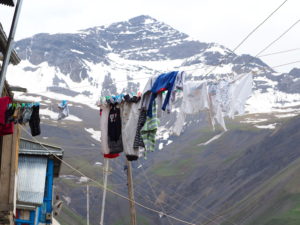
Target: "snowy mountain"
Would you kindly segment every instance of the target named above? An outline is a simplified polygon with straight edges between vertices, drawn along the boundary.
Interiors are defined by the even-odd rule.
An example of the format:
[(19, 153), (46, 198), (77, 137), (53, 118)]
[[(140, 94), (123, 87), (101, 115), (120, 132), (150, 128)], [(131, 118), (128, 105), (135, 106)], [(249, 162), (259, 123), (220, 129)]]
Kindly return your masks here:
[[(201, 79), (214, 80), (218, 78), (252, 71), (256, 72), (255, 79), (255, 94), (250, 102), (252, 106), (248, 110), (255, 111), (269, 111), (279, 107), (292, 106), (299, 103), (300, 99), (299, 91), (300, 73), (298, 68), (286, 74), (279, 74), (259, 59), (248, 55), (237, 55), (224, 46), (214, 43), (205, 43), (192, 39), (187, 35), (176, 30), (166, 24), (148, 16), (138, 16), (127, 21), (114, 23), (110, 25), (95, 27), (68, 34), (37, 34), (30, 38), (21, 40), (16, 43), (16, 49), (23, 62), (17, 67), (12, 67), (8, 79), (10, 83), (28, 88), (29, 92), (41, 95), (67, 99), (79, 102), (85, 102), (89, 105), (93, 105), (101, 94), (115, 94), (124, 91), (141, 91), (148, 77), (163, 72), (173, 70), (186, 70), (193, 76), (197, 76)], [(206, 73), (214, 68), (211, 74)], [(29, 80), (33, 82), (25, 82)]]
[[(155, 189), (167, 193), (166, 205), (185, 212), (184, 205), (190, 205), (196, 199), (202, 204), (193, 206), (197, 213), (203, 210), (203, 206), (220, 212), (227, 207), (226, 202), (237, 203), (250, 193), (249, 187), (258, 188), (262, 179), (266, 180), (280, 169), (288, 165), (297, 153), (298, 139), (293, 133), (298, 134), (299, 117), (281, 129), (286, 117), (296, 116), (300, 111), (300, 69), (294, 69), (287, 73), (280, 74), (259, 59), (248, 55), (237, 55), (227, 48), (216, 43), (204, 43), (196, 40), (162, 22), (148, 16), (139, 16), (129, 20), (105, 26), (95, 27), (68, 34), (37, 34), (30, 38), (21, 40), (16, 43), (16, 49), (22, 60), (18, 66), (9, 67), (8, 80), (10, 84), (28, 88), (28, 94), (16, 93), (16, 97), (25, 100), (41, 102), (42, 134), (39, 140), (59, 145), (65, 149), (65, 159), (88, 175), (101, 180), (100, 164), (103, 158), (99, 152), (99, 119), (95, 104), (100, 96), (142, 90), (149, 77), (164, 72), (175, 70), (186, 70), (189, 78), (212, 81), (254, 71), (254, 95), (249, 99), (247, 109), (250, 114), (227, 121), (229, 131), (221, 135), (219, 130), (213, 132), (205, 119), (205, 115), (187, 118), (187, 125), (183, 134), (179, 137), (170, 136), (169, 129), (173, 124), (175, 112), (163, 119), (158, 135), (159, 141), (157, 149), (164, 150), (149, 155), (147, 160), (140, 160), (152, 180), (159, 181)], [(67, 168), (62, 168), (62, 178), (57, 182), (56, 190), (63, 198), (70, 211), (66, 211), (60, 221), (73, 221), (65, 224), (86, 224), (77, 219), (78, 214), (85, 218), (85, 207), (82, 203), (85, 189), (82, 177)], [(112, 167), (114, 171), (109, 179), (111, 186), (126, 195), (126, 183), (124, 176), (122, 159), (118, 159)], [(151, 199), (149, 187), (142, 179), (139, 170), (135, 168), (134, 177), (141, 182), (136, 182), (136, 199), (143, 202), (142, 197)], [(93, 208), (91, 214), (91, 219), (95, 224), (99, 222), (99, 205), (101, 192), (99, 188), (91, 187)], [(57, 102), (65, 99), (69, 101), (71, 115), (62, 121), (57, 121)], [(117, 208), (118, 212), (126, 217), (128, 203), (109, 196), (108, 210)], [(147, 224), (164, 224), (155, 214), (142, 213), (157, 222)], [(185, 198), (180, 198), (180, 205), (173, 200), (177, 196), (167, 190), (175, 190)], [(116, 219), (112, 213), (107, 220), (107, 224), (112, 224)], [(282, 163), (283, 155), (288, 153), (292, 155)], [(190, 218), (196, 217), (195, 212), (186, 211)], [(232, 194), (229, 199), (225, 199), (224, 190)], [(173, 209), (167, 207), (168, 211), (180, 217)], [(277, 149), (276, 154), (269, 153), (270, 149)], [(282, 167), (274, 168), (274, 160)], [(291, 138), (285, 139), (279, 137), (286, 134)], [(273, 159), (264, 161), (271, 154)], [(261, 150), (267, 157), (261, 157)], [(258, 180), (251, 178), (260, 175)], [(272, 146), (266, 150), (263, 146)], [(260, 173), (266, 169), (269, 173)], [(280, 133), (274, 137), (279, 128)], [(277, 145), (276, 139), (282, 144)], [(254, 162), (261, 162), (258, 166)], [(194, 197), (193, 193), (200, 194)], [(241, 183), (245, 185), (240, 188)]]

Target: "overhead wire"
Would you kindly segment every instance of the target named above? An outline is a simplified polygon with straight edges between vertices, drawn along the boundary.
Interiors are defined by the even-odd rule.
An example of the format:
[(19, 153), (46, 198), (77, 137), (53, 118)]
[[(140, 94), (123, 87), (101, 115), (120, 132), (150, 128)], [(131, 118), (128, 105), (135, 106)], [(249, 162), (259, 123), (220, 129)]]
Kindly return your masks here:
[[(146, 181), (150, 187), (150, 188), (155, 199), (158, 199), (158, 196), (157, 196), (153, 186), (151, 183), (148, 179), (148, 177), (147, 177), (143, 167), (142, 168), (142, 172), (146, 180)], [(159, 205), (161, 209), (163, 214), (167, 213), (166, 212), (166, 211), (161, 203), (158, 202), (158, 206)], [(171, 219), (167, 217), (169, 224), (173, 225), (172, 221), (169, 220)]]
[[(259, 51), (258, 55), (262, 53), (262, 52), (266, 50), (272, 45), (276, 42), (283, 36), (291, 29), (292, 29), (292, 27), (296, 25), (300, 20), (299, 20), (294, 24), (283, 34), (277, 39), (274, 41), (264, 49), (260, 52)], [(258, 27), (246, 37), (235, 49), (235, 50), (243, 44), (250, 36), (252, 34), (258, 29)], [(135, 80), (144, 79), (146, 79), (150, 77), (146, 77), (144, 78), (140, 78), (128, 80), (120, 81), (114, 81), (117, 82), (123, 82)], [(276, 66), (274, 67), (277, 67), (287, 65), (292, 63), (287, 63), (289, 64), (284, 64)], [(288, 1), (286, 0), (281, 6), (276, 9), (276, 11), (285, 3)], [(266, 20), (259, 25), (260, 27), (268, 18)], [(275, 11), (271, 14), (273, 15), (275, 12)], [(296, 63), (296, 62), (292, 62), (295, 63)], [(77, 169), (76, 171), (78, 172)], [(300, 61), (296, 61), (298, 62)], [(171, 216), (170, 218), (172, 218)], [(271, 18), (271, 15), (270, 16)]]
[[(154, 207), (155, 205), (155, 203), (149, 199), (148, 199), (144, 196), (147, 196), (139, 191), (137, 191), (137, 188), (140, 187), (141, 191), (144, 192), (145, 192), (144, 188), (135, 184), (135, 193), (137, 194), (143, 199), (147, 202), (151, 203), (151, 205), (152, 203)], [(200, 216), (208, 220), (217, 225), (220, 225), (214, 221), (207, 216), (206, 216), (202, 213), (198, 211), (195, 210), (195, 209), (189, 208), (193, 211), (198, 214), (200, 213), (201, 214)], [(178, 210), (174, 207), (170, 205), (168, 205), (168, 208), (172, 209), (173, 211), (178, 213), (179, 214), (183, 216), (187, 216), (184, 213)], [(174, 198), (174, 199), (177, 203), (179, 201)], [(116, 164), (115, 160), (111, 161)], [(188, 208), (190, 207), (186, 206), (184, 207)], [(181, 205), (183, 205), (182, 202), (181, 203), (180, 201)], [(117, 173), (116, 175), (118, 175)], [(146, 194), (148, 194), (147, 192)]]
[(254, 33), (268, 20), (285, 4), (288, 0), (283, 1), (274, 11), (273, 11), (259, 24), (241, 41), (233, 50), (234, 53), (249, 37)]
[[(187, 206), (184, 206), (184, 207), (193, 211), (198, 214), (200, 213), (200, 216), (198, 217), (202, 217), (206, 219), (211, 222), (218, 224), (219, 223), (214, 222), (212, 219), (205, 215), (201, 212), (197, 211), (191, 207)], [(156, 204), (149, 199), (145, 198), (145, 194), (140, 193), (140, 191), (135, 190), (136, 195), (137, 194), (146, 201), (154, 205)], [(177, 210), (177, 209), (172, 206), (167, 206), (172, 209), (181, 215), (185, 216), (182, 212)], [(214, 217), (218, 216), (220, 216), (216, 214), (203, 207), (199, 205), (197, 206), (199, 206), (203, 209), (211, 213)], [(182, 205), (183, 203), (178, 201), (177, 199), (170, 196), (169, 197), (169, 198)], [(236, 224), (221, 216), (219, 217), (223, 218), (221, 219), (228, 222), (234, 225), (236, 225)], [(115, 177), (116, 176), (122, 179), (126, 179), (124, 177), (120, 176), (120, 174), (119, 173), (115, 173)], [(112, 160), (112, 162), (114, 165), (118, 166), (121, 164), (117, 164), (116, 160)], [(75, 168), (78, 170), (84, 168), (84, 166), (83, 166), (79, 168)], [(177, 196), (181, 196), (182, 198), (182, 195), (180, 195), (176, 192), (174, 192)], [(121, 186), (121, 183), (118, 183), (117, 186)], [(74, 171), (71, 172), (72, 174), (77, 171), (72, 170)], [(140, 186), (136, 185), (135, 185), (136, 188)], [(115, 170), (112, 170), (109, 172), (113, 172)], [(144, 192), (144, 190), (141, 186), (141, 190), (143, 190)], [(114, 183), (111, 185), (115, 185), (115, 183)], [(124, 180), (124, 182), (128, 182), (126, 181)], [(120, 158), (121, 157), (117, 158), (120, 159)], [(154, 180), (150, 181), (153, 182), (153, 181)], [(169, 189), (170, 191), (172, 190), (170, 189)]]
[(294, 23), (286, 30), (278, 37), (274, 40), (272, 42), (259, 52), (257, 53), (255, 57), (258, 57), (269, 48), (278, 41), (284, 36), (294, 27), (300, 22), (300, 19), (299, 19)]
[[(138, 198), (141, 198), (147, 202), (152, 203), (150, 204), (154, 206), (155, 208), (156, 206), (155, 202), (150, 200), (151, 199), (146, 198), (147, 194), (148, 194), (142, 186), (137, 185), (137, 183), (135, 183), (135, 191), (134, 191), (138, 196)], [(185, 215), (172, 206), (168, 206), (168, 208), (170, 208), (175, 212), (176, 212), (185, 217), (187, 215)], [(112, 160), (113, 163), (118, 166), (118, 165), (115, 160)], [(121, 177), (118, 173), (115, 173), (115, 175)], [(124, 182), (127, 182), (127, 180), (124, 180)], [(125, 179), (123, 176), (122, 179)], [(163, 213), (166, 214), (166, 211)], [(145, 194), (143, 193), (141, 192), (145, 192)], [(140, 189), (140, 190), (138, 189), (139, 187)], [(160, 211), (159, 215), (161, 213)], [(167, 218), (169, 218), (168, 216)]]
[[(240, 42), (232, 51), (230, 55), (233, 55), (238, 48), (244, 43), (245, 43), (247, 39), (249, 39), (251, 35), (252, 35), (264, 24), (282, 7), (288, 0), (285, 0), (273, 11), (260, 23)], [(223, 60), (215, 66), (207, 73), (204, 75), (206, 76), (212, 73), (218, 66), (222, 65), (228, 56), (229, 55), (227, 55), (223, 57)]]
[(283, 67), (284, 66), (293, 64), (300, 63), (300, 59), (299, 61), (296, 61), (292, 62), (279, 65), (271, 67), (274, 68)]
[[(186, 197), (171, 189), (165, 186), (164, 185), (164, 189), (168, 189), (168, 192), (171, 192), (177, 196), (182, 198), (186, 198)], [(218, 214), (214, 212), (211, 211), (211, 210), (200, 205), (196, 205), (203, 210), (207, 211), (208, 212), (213, 216), (217, 216)], [(226, 221), (231, 224), (236, 225), (238, 225), (222, 216), (220, 216), (224, 222), (225, 221)], [(175, 201), (181, 204), (184, 204), (176, 198), (174, 197), (169, 196), (169, 198), (170, 198)], [(186, 208), (191, 210), (197, 213), (199, 213), (199, 211), (197, 211), (193, 208), (189, 206), (185, 206)], [(157, 184), (159, 183), (153, 180), (151, 180), (151, 183), (156, 182)], [(200, 216), (205, 218), (206, 217), (200, 215), (199, 218)], [(208, 217), (206, 218), (207, 220), (208, 218)]]
[[(213, 223), (218, 224), (220, 224), (214, 221), (214, 220), (203, 214), (203, 213), (196, 210), (191, 207), (187, 206), (184, 206), (185, 208), (190, 209), (194, 212), (201, 215), (198, 216), (201, 217), (202, 217), (208, 220)], [(145, 171), (142, 166), (144, 177), (145, 177), (148, 184), (149, 186), (150, 184), (151, 190), (152, 188), (154, 193), (154, 190), (152, 186), (154, 186), (151, 183), (153, 180), (150, 182), (150, 181), (146, 175)], [(181, 202), (174, 197), (174, 198), (170, 196), (167, 196), (171, 199), (177, 202), (182, 205), (184, 203), (182, 202)], [(230, 223), (231, 224), (236, 225), (236, 224), (226, 219), (223, 219), (226, 221)], [(201, 206), (200, 208), (207, 210), (207, 209)], [(216, 216), (215, 214), (211, 213), (212, 214), (214, 215), (212, 216)], [(174, 193), (176, 194), (175, 191)]]
[(265, 57), (275, 55), (286, 53), (294, 51), (299, 51), (300, 49), (300, 48), (295, 48), (293, 49), (283, 50), (281, 51), (269, 53), (258, 56), (261, 57)]
[[(228, 213), (232, 212), (232, 210), (237, 208), (238, 206), (241, 211), (241, 209), (245, 210), (248, 206), (242, 207), (240, 206), (250, 198), (252, 199), (250, 200), (257, 200), (261, 197), (257, 194), (259, 193), (267, 187), (271, 185), (269, 184), (274, 182), (274, 178), (278, 176), (279, 175), (275, 174), (268, 179), (268, 180), (255, 190), (250, 193), (243, 198), (240, 202), (236, 203), (231, 206), (226, 208), (220, 215), (224, 215)], [(208, 221), (206, 222), (199, 225), (207, 225), (211, 223), (212, 222)], [(297, 160), (295, 160), (291, 163), (297, 163)], [(285, 168), (280, 171), (284, 171), (288, 169), (287, 168)], [(260, 205), (259, 201), (258, 203), (255, 204), (255, 206)], [(241, 223), (244, 224), (244, 223), (245, 222)]]
[[(245, 43), (248, 38), (254, 33), (265, 23), (284, 5), (288, 0), (285, 0), (273, 11), (260, 23), (239, 43), (233, 50), (233, 54), (243, 43)], [(115, 81), (115, 83), (122, 82), (126, 82), (136, 80), (146, 79), (151, 77), (151, 76), (149, 77), (139, 78), (127, 80)], [(220, 63), (207, 73), (205, 74), (207, 75), (214, 71), (219, 65), (223, 64), (224, 60), (224, 58)], [(89, 86), (76, 87), (72, 87), (72, 91), (74, 89), (86, 87), (90, 87), (92, 85), (87, 85)], [(51, 92), (49, 91), (44, 91), (40, 92), (36, 92), (32, 94)], [(191, 70), (185, 70), (188, 71), (195, 71), (199, 69), (199, 67), (196, 68)], [(290, 30), (292, 28), (291, 26)], [(55, 86), (53, 87), (58, 87), (56, 86)], [(71, 89), (71, 87), (68, 88)], [(226, 57), (228, 57), (227, 55)]]
[[(243, 40), (234, 50), (234, 51), (242, 45), (258, 28), (265, 22), (280, 8), (288, 1), (286, 0), (276, 9), (276, 10), (257, 27), (251, 32), (247, 35), (247, 37), (243, 39)], [(186, 221), (183, 221), (177, 218), (171, 216), (165, 215), (169, 218), (167, 219), (171, 218), (181, 222), (183, 222), (187, 224), (193, 224)], [(117, 82), (125, 82), (135, 80), (146, 79), (151, 77), (146, 77), (144, 78), (140, 78), (128, 80), (118, 81), (114, 81)], [(151, 211), (158, 212), (158, 211), (151, 209), (136, 202), (133, 202), (136, 204), (142, 207)], [(123, 196), (108, 189), (107, 190), (119, 196), (120, 197), (125, 198), (125, 199), (130, 201), (131, 200), (124, 196)], [(72, 168), (72, 166), (62, 160), (60, 161), (62, 162), (69, 167)], [(103, 188), (103, 186), (96, 181), (90, 178), (89, 178), (101, 187)], [(75, 171), (85, 176), (85, 175), (78, 170), (73, 167)], [(287, 65), (289, 64), (282, 64), (282, 65), (275, 66), (274, 68), (277, 67)], [(277, 40), (272, 43), (265, 49), (265, 50), (277, 41)], [(38, 142), (40, 145), (46, 149), (46, 147)], [(295, 24), (296, 26), (296, 23), (287, 31), (288, 32)], [(300, 21), (298, 19), (297, 23)], [(153, 193), (155, 193), (153, 188)], [(59, 157), (56, 158), (60, 159)], [(279, 40), (281, 37), (278, 39)], [(300, 61), (296, 61), (299, 62), (300, 62)], [(292, 62), (295, 63), (297, 62)], [(288, 63), (290, 64), (292, 63)], [(78, 86), (77, 88), (79, 88)], [(81, 86), (80, 88), (82, 88)]]
[[(153, 209), (138, 202), (132, 200), (125, 196), (114, 191), (109, 188), (106, 188), (100, 183), (96, 180), (88, 176), (79, 170), (78, 170), (75, 168), (70, 164), (59, 157), (52, 153), (53, 157), (54, 157), (63, 163), (63, 164), (72, 169), (84, 177), (86, 177), (97, 185), (103, 189), (105, 189), (109, 192), (119, 197), (134, 203), (135, 205), (140, 206), (140, 207), (145, 209), (156, 213), (160, 213), (160, 211)], [(192, 225), (197, 225), (194, 223), (192, 223), (178, 218), (170, 215), (168, 214), (166, 214), (164, 215), (175, 220), (182, 223)], [(34, 137), (31, 138), (36, 141), (39, 145), (45, 149), (46, 151), (51, 152), (47, 147), (42, 144)], [(30, 134), (22, 125), (21, 127), (26, 133), (30, 135)]]
[[(260, 57), (260, 55), (268, 49), (283, 37), (293, 28), (300, 22), (300, 19), (297, 20), (297, 21), (293, 23), (290, 27), (281, 34), (274, 40), (264, 48), (260, 51), (252, 58), (242, 65), (240, 68), (241, 69), (252, 62), (256, 57)], [(206, 76), (210, 74), (220, 65), (222, 64), (220, 64), (212, 68), (212, 70), (211, 70), (203, 76)], [(189, 71), (193, 71), (195, 70), (191, 70)]]

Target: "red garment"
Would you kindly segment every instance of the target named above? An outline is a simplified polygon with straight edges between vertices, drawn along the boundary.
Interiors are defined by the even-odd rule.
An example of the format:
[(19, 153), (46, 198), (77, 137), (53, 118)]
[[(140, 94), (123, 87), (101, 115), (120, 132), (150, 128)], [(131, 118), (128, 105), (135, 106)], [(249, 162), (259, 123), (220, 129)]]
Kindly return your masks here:
[(0, 136), (9, 135), (9, 134), (13, 134), (14, 130), (14, 124), (13, 122), (6, 124), (5, 122), (6, 118), (6, 113), (8, 106), (9, 103), (11, 103), (11, 98), (6, 96), (7, 97), (0, 98)]
[(3, 125), (0, 125), (0, 136), (8, 135), (13, 134), (14, 130), (14, 124), (12, 121), (11, 123)]
[(6, 121), (5, 117), (6, 111), (8, 107), (8, 104), (12, 102), (11, 101), (10, 97), (7, 96), (5, 97), (0, 98), (0, 125), (4, 125), (5, 123), (5, 119)]
[(114, 153), (116, 154), (104, 154), (104, 158), (115, 158), (120, 156), (120, 154), (118, 153)]
[(163, 92), (167, 90), (167, 88), (162, 88), (160, 89), (159, 89), (157, 93), (159, 93)]

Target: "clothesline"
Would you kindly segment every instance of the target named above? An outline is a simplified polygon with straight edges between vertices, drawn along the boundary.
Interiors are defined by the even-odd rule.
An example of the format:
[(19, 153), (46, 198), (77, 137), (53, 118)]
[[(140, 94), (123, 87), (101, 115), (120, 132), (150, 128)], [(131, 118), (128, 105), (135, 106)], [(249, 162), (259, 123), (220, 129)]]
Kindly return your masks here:
[[(79, 170), (78, 170), (75, 168), (70, 164), (64, 160), (55, 155), (52, 155), (60, 161), (65, 165), (75, 171), (82, 176), (87, 178), (98, 186), (103, 189), (105, 189), (111, 193), (119, 197), (134, 203), (135, 204), (145, 209), (156, 213), (160, 213), (160, 211), (153, 209), (142, 204), (136, 201), (134, 201), (123, 195), (119, 193), (114, 191), (111, 189), (106, 187), (106, 188), (100, 183), (96, 180), (90, 177)], [(197, 225), (197, 224), (186, 221), (170, 215), (166, 214), (164, 215), (175, 220), (182, 223), (192, 225)], [(42, 144), (34, 137), (31, 138), (47, 151), (50, 152), (50, 151), (47, 147)], [(21, 127), (28, 135), (29, 133), (22, 125)]]
[[(282, 67), (288, 65), (299, 63), (300, 63), (300, 61), (293, 61), (288, 63), (272, 66), (266, 66), (261, 69), (260, 67), (258, 70), (263, 71), (265, 71), (265, 69), (270, 69)], [(147, 77), (132, 79), (117, 81), (113, 81), (113, 83), (126, 82), (128, 82), (136, 80), (143, 80), (151, 78), (153, 76), (147, 76)], [(91, 87), (91, 85), (83, 85), (85, 86), (80, 86), (68, 87), (68, 91), (69, 90), (79, 89), (87, 87)], [(37, 94), (48, 93), (53, 92), (48, 90), (49, 91), (42, 91), (32, 92), (28, 92), (28, 94)], [(186, 72), (195, 71), (199, 70), (197, 69), (193, 69), (189, 70), (183, 70)], [(286, 52), (284, 51), (282, 52), (278, 52), (278, 54), (281, 54)], [(59, 86), (51, 86), (47, 88), (57, 87)], [(88, 102), (95, 103), (94, 101), (90, 101)], [(267, 55), (265, 55), (260, 56), (263, 57)], [(202, 68), (198, 68), (201, 69), (204, 67), (204, 66)], [(258, 72), (256, 71), (255, 71), (256, 73)]]

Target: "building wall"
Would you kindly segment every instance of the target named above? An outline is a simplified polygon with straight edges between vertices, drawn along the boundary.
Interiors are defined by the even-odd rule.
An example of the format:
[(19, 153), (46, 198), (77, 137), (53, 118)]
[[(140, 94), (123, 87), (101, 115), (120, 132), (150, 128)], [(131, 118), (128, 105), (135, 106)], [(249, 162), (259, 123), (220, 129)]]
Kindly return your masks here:
[(9, 225), (13, 225), (13, 218), (15, 210), (16, 202), (16, 184), (17, 174), (18, 160), (19, 144), (20, 130), (18, 126), (19, 125), (15, 125), (14, 130), (14, 135), (6, 135), (2, 137), (1, 153), (0, 174), (0, 224)]

